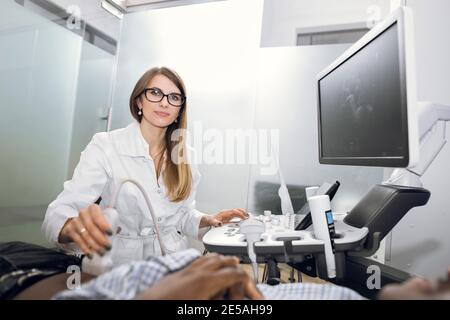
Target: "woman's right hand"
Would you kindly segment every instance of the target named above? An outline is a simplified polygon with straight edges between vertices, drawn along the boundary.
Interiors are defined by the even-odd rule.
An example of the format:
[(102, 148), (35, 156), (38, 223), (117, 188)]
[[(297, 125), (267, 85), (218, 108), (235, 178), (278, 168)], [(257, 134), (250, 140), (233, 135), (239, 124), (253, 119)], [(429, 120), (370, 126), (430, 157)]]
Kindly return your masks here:
[(58, 241), (61, 243), (75, 242), (85, 254), (91, 257), (94, 252), (96, 252), (102, 256), (106, 253), (106, 250), (111, 250), (111, 244), (106, 235), (112, 235), (111, 227), (102, 212), (99, 206), (95, 204), (93, 204), (88, 207), (80, 211), (78, 216), (67, 220), (59, 235)]

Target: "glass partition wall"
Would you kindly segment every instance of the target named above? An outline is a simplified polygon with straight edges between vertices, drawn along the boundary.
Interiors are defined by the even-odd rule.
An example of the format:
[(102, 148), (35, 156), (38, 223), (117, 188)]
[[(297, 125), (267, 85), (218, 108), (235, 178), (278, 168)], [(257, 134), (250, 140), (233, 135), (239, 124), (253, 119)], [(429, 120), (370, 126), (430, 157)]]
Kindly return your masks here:
[(8, 0), (0, 2), (0, 146), (0, 241), (25, 241), (44, 245), (48, 245), (41, 234), (40, 228), (47, 206), (62, 189), (64, 182), (70, 177), (82, 150), (96, 131), (106, 131), (106, 119), (102, 119), (107, 112), (112, 70), (114, 57), (111, 53), (89, 43), (84, 38), (86, 23), (69, 19), (62, 21), (60, 17), (48, 18), (19, 2)]

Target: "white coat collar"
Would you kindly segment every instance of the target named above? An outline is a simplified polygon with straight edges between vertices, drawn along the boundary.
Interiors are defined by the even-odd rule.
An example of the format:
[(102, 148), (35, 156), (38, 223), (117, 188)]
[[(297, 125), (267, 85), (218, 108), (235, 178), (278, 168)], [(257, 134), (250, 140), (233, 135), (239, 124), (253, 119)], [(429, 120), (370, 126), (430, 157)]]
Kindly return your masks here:
[(149, 145), (144, 138), (142, 134), (140, 129), (140, 125), (137, 121), (132, 121), (134, 122), (122, 129), (116, 131), (116, 134), (113, 134), (113, 138), (116, 149), (120, 154), (133, 157), (149, 157)]

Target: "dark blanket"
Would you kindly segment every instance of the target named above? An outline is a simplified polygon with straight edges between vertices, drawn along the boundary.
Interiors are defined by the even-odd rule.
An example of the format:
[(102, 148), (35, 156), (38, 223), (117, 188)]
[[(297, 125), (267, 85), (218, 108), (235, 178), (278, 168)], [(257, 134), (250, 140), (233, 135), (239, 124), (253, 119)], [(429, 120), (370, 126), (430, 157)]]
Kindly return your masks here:
[(80, 266), (81, 262), (80, 258), (63, 253), (56, 250), (47, 248), (32, 244), (21, 242), (9, 242), (5, 243), (0, 243), (0, 299), (8, 299), (13, 297), (19, 292), (33, 284), (37, 281), (41, 280), (46, 277), (59, 273), (66, 272), (68, 267), (75, 265)]

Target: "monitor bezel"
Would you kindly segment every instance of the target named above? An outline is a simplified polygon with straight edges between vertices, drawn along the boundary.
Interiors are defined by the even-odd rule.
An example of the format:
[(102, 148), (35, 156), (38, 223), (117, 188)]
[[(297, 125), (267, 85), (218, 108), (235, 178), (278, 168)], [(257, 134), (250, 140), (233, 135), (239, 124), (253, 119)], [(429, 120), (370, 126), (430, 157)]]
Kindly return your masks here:
[[(332, 63), (317, 75), (317, 107), (319, 155), (319, 163), (324, 164), (360, 166), (393, 167), (413, 167), (417, 164), (419, 156), (419, 149), (418, 126), (416, 106), (417, 100), (416, 83), (414, 35), (412, 27), (412, 12), (407, 7), (400, 7), (373, 28)], [(402, 85), (402, 89), (406, 90), (406, 94), (401, 94), (406, 97), (406, 105), (402, 105), (402, 114), (408, 118), (404, 124), (408, 135), (408, 143), (406, 155), (403, 157), (323, 157), (321, 134), (320, 81), (340, 66), (395, 24), (397, 24), (399, 47), (400, 68)]]

